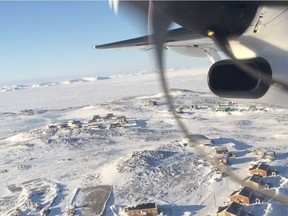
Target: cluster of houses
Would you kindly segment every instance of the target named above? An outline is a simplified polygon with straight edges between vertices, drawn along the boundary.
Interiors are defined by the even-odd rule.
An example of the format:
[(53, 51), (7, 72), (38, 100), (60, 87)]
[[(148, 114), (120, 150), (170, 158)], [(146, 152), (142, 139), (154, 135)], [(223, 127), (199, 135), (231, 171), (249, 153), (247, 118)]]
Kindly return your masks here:
[[(184, 113), (183, 109), (184, 111), (184, 107), (176, 107), (175, 110), (170, 110), (169, 108), (169, 111), (175, 111), (176, 114), (182, 114)], [(151, 101), (148, 101), (147, 106), (149, 106), (153, 107), (158, 105), (157, 101), (153, 100), (149, 100)], [(195, 110), (199, 109), (198, 105), (194, 104), (192, 104), (189, 108), (189, 110)]]
[[(228, 103), (224, 104), (218, 103), (218, 105), (212, 108), (215, 112), (229, 112), (233, 110), (233, 107), (238, 106), (236, 102), (229, 101)], [(266, 110), (263, 108), (259, 108), (254, 105), (250, 105), (247, 110), (251, 112), (261, 110)], [(184, 112), (184, 107), (176, 107), (174, 111), (175, 111), (176, 114), (183, 114)], [(156, 106), (158, 105), (157, 101), (151, 100), (152, 101), (148, 101), (147, 105), (150, 106)], [(189, 110), (198, 110), (199, 108), (200, 107), (196, 104), (192, 104), (189, 108)], [(168, 110), (171, 111), (173, 110)]]
[[(232, 193), (229, 198), (229, 204), (218, 208), (216, 215), (219, 216), (236, 216), (253, 215), (253, 210), (248, 213), (244, 211), (244, 207), (253, 204), (261, 204), (264, 200), (263, 196), (258, 191), (265, 190), (269, 190), (271, 186), (270, 182), (264, 178), (271, 176), (277, 176), (277, 171), (265, 163), (259, 163), (252, 166), (249, 170), (250, 176), (243, 179), (241, 188), (233, 192)], [(118, 213), (121, 216), (157, 216), (161, 215), (155, 203), (149, 203), (145, 204), (138, 205), (134, 207), (128, 207)], [(217, 149), (222, 153), (227, 153), (227, 149)]]
[[(260, 204), (264, 199), (261, 194), (261, 190), (269, 190), (272, 185), (267, 178), (269, 176), (276, 176), (278, 172), (265, 163), (258, 163), (249, 168), (250, 175), (242, 180), (242, 188), (232, 193), (229, 198), (230, 204), (222, 207), (219, 207), (216, 216), (227, 216), (225, 215), (233, 216), (238, 216), (245, 215), (244, 207), (255, 203)], [(250, 215), (253, 215), (253, 212), (250, 212)]]
[[(230, 102), (227, 104), (218, 104), (218, 106), (211, 108), (216, 112), (228, 112), (233, 111), (233, 106), (235, 106), (235, 103)], [(253, 111), (262, 110), (264, 109), (260, 109), (255, 106), (256, 105), (251, 105), (250, 107), (249, 105), (248, 111), (252, 112)], [(175, 110), (176, 114), (182, 114), (184, 113), (183, 110), (185, 108), (181, 107), (177, 107)], [(196, 104), (192, 104), (189, 108), (189, 110), (196, 110), (200, 108), (196, 105)]]
[(92, 119), (88, 121), (88, 126), (91, 128), (105, 128), (105, 126), (103, 126), (103, 123), (107, 122), (109, 123), (107, 127), (106, 125), (106, 128), (112, 128), (121, 127), (128, 123), (127, 119), (125, 116), (121, 116), (115, 117), (113, 113), (108, 113), (106, 116), (102, 117), (98, 115), (93, 116), (93, 118)]
[[(214, 111), (217, 112), (229, 112), (233, 110), (234, 109), (230, 107), (235, 106), (235, 103), (230, 102), (227, 104), (218, 104), (218, 106), (214, 108)], [(253, 112), (253, 111), (264, 110), (263, 108), (258, 108), (254, 105), (250, 105), (248, 108), (248, 111)]]
[[(272, 177), (277, 175), (277, 171), (267, 164), (262, 162), (258, 162), (248, 169), (250, 175), (242, 180), (241, 188), (235, 191), (230, 195), (229, 200), (230, 204), (219, 208), (216, 215), (219, 216), (227, 216), (225, 215), (233, 216), (246, 215), (243, 207), (254, 203), (259, 203), (263, 202), (264, 198), (256, 191), (268, 190), (272, 187), (271, 183), (267, 177), (272, 176)], [(229, 165), (228, 158), (232, 157), (236, 157), (236, 154), (229, 152), (226, 147), (214, 147), (215, 151), (214, 159), (218, 161), (220, 165)], [(260, 159), (264, 159), (275, 160), (275, 152), (270, 150), (266, 148), (258, 148), (252, 152)], [(215, 172), (220, 171), (216, 169)], [(250, 213), (252, 216), (253, 214), (251, 211)]]
[(216, 163), (221, 165), (228, 166), (229, 164), (228, 158), (231, 157), (236, 157), (236, 154), (230, 153), (227, 148), (228, 147), (215, 147), (212, 141), (205, 136), (200, 134), (190, 134), (190, 135), (183, 137), (180, 142), (181, 143), (185, 146), (193, 147), (197, 146), (201, 146), (202, 148), (206, 148), (207, 152), (210, 152), (211, 154), (212, 160)]
[(53, 124), (49, 125), (48, 128), (50, 130), (56, 131), (60, 129), (79, 129), (83, 127), (90, 129), (104, 129), (108, 128), (108, 129), (112, 128), (121, 127), (128, 123), (127, 117), (123, 116), (116, 116), (115, 117), (113, 113), (108, 113), (107, 115), (102, 117), (99, 115), (94, 115), (92, 119), (87, 122), (83, 122), (78, 120), (71, 120), (67, 122), (63, 123)]
[(67, 129), (71, 129), (82, 128), (83, 123), (81, 121), (75, 120), (71, 120), (69, 121), (64, 123), (52, 124), (47, 127), (51, 130)]
[[(243, 206), (248, 205), (255, 203), (260, 203), (264, 201), (264, 197), (260, 195), (262, 190), (269, 190), (272, 186), (270, 181), (268, 177), (272, 177), (277, 175), (277, 171), (271, 167), (266, 163), (262, 162), (258, 162), (248, 169), (250, 175), (242, 180), (242, 188), (233, 192), (229, 198), (229, 204), (225, 206), (219, 208), (216, 214), (218, 216), (227, 216), (225, 215), (234, 216), (245, 215)], [(219, 170), (219, 166), (229, 166), (229, 157), (236, 157), (236, 154), (229, 152), (226, 146), (215, 147), (212, 141), (203, 135), (195, 134), (191, 134), (191, 135), (183, 137), (180, 142), (185, 146), (196, 147), (194, 146), (201, 145), (202, 148), (206, 148), (211, 154), (212, 160), (219, 165), (218, 167), (214, 167), (215, 174), (222, 174), (221, 170)], [(256, 148), (253, 152), (258, 159), (262, 159), (275, 160), (275, 152), (270, 150), (266, 148)]]

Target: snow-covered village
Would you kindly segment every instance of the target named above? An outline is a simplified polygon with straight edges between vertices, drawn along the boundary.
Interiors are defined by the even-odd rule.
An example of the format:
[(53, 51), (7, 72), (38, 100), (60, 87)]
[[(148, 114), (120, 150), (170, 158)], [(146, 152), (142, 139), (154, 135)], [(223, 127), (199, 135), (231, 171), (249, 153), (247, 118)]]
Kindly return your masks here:
[[(109, 216), (154, 215), (180, 216), (197, 215), (245, 215), (262, 216), (287, 215), (288, 177), (288, 141), (287, 130), (288, 124), (287, 109), (260, 103), (241, 101), (231, 101), (219, 98), (211, 93), (205, 84), (205, 74), (202, 69), (188, 70), (172, 70), (168, 72), (168, 80), (176, 109), (171, 111), (167, 106), (165, 95), (160, 90), (157, 73), (145, 73), (99, 79), (80, 79), (76, 82), (68, 81), (29, 85), (19, 90), (8, 86), (2, 88), (0, 114), (1, 121), (0, 144), (0, 215), (105, 215)], [(178, 126), (171, 112), (175, 112), (179, 119), (190, 130), (187, 137)], [(225, 172), (228, 168), (232, 175)], [(113, 85), (113, 93), (109, 90)]]

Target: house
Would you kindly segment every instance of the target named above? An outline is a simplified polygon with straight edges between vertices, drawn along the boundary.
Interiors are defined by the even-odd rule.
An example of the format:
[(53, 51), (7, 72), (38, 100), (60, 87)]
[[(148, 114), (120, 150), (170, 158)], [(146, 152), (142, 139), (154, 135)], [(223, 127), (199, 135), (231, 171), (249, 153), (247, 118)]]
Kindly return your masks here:
[(155, 101), (149, 101), (148, 105), (151, 106), (157, 106), (157, 102)]
[(48, 129), (52, 131), (57, 131), (58, 127), (57, 125), (53, 124), (52, 124), (48, 126)]
[(211, 171), (213, 174), (213, 178), (221, 178), (222, 174), (223, 176), (223, 171), (218, 167), (213, 167), (212, 166)]
[(68, 126), (71, 128), (82, 128), (82, 122), (77, 120), (72, 120), (68, 122)]
[(155, 216), (159, 215), (159, 213), (157, 207), (155, 203), (148, 203), (144, 204), (138, 205), (134, 207), (129, 207), (125, 209), (125, 212), (127, 216), (144, 216), (142, 215), (149, 216)]
[(198, 106), (196, 104), (192, 104), (189, 109), (192, 110), (197, 110), (198, 108)]
[(256, 106), (254, 105), (250, 105), (248, 109), (250, 111), (257, 111), (258, 110)]
[(69, 127), (68, 123), (65, 123), (57, 125), (58, 129), (65, 129), (69, 128)]
[(232, 202), (236, 202), (241, 204), (248, 205), (252, 203), (254, 198), (254, 191), (252, 189), (245, 187), (244, 187), (239, 190), (233, 192), (230, 196), (230, 201)]
[(175, 113), (178, 114), (183, 114), (184, 112), (183, 111), (183, 107), (177, 107), (179, 108), (175, 108)]
[(88, 123), (97, 122), (101, 120), (101, 119), (100, 115), (94, 115), (92, 119), (88, 121)]
[(214, 162), (218, 164), (227, 166), (229, 165), (228, 156), (229, 155), (222, 154), (222, 155), (220, 154), (218, 155), (214, 155), (213, 158)]
[(228, 151), (227, 147), (215, 147), (214, 150), (215, 148), (215, 153), (218, 155), (223, 154), (228, 155)]
[(272, 160), (275, 160), (276, 155), (275, 152), (268, 149), (264, 147), (260, 147), (262, 148), (258, 148), (253, 151), (254, 154), (260, 158)]
[(232, 203), (228, 205), (223, 207), (219, 207), (216, 215), (219, 216), (240, 216), (244, 215), (244, 210), (243, 205), (239, 204), (241, 203), (232, 202)]
[(108, 113), (104, 118), (103, 116), (103, 120), (106, 121), (112, 119), (113, 116), (114, 118), (114, 114), (112, 113)]
[(268, 165), (264, 163), (258, 163), (260, 164), (255, 164), (253, 167), (249, 168), (249, 170), (250, 174), (254, 174), (263, 176), (264, 177), (272, 175), (272, 176), (276, 176), (277, 174), (276, 170), (274, 170)]
[(253, 174), (254, 175), (245, 178), (242, 182), (242, 186), (246, 186), (250, 188), (261, 189), (264, 187), (264, 183), (263, 178), (261, 175), (257, 175)]
[(124, 116), (119, 116), (119, 118), (118, 116), (116, 120), (123, 125), (124, 124), (128, 123), (127, 118)]
[(211, 146), (212, 144), (211, 140), (206, 137), (206, 136), (199, 134), (190, 134), (190, 135), (183, 137), (180, 142), (184, 145), (185, 144), (189, 145), (191, 147), (195, 147), (193, 146), (198, 145)]
[(228, 157), (235, 158), (237, 157), (237, 154), (235, 153), (228, 152)]
[(114, 116), (114, 114), (113, 113), (109, 113), (105, 116), (109, 118), (115, 117)]

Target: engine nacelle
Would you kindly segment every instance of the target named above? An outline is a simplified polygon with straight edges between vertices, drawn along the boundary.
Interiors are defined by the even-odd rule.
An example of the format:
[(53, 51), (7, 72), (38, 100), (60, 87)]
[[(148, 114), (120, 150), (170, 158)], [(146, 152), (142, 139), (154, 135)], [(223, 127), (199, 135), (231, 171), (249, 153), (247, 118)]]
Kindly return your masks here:
[(238, 60), (243, 64), (248, 65), (256, 71), (259, 75), (257, 79), (251, 77), (244, 71), (237, 66), (233, 60), (223, 60), (215, 63), (211, 67), (208, 73), (208, 86), (212, 92), (220, 97), (233, 98), (237, 98), (256, 99), (262, 97), (268, 90), (270, 86), (263, 82), (263, 74), (271, 80), (272, 78), (272, 71), (269, 63), (263, 58), (258, 57), (253, 59), (243, 60)]

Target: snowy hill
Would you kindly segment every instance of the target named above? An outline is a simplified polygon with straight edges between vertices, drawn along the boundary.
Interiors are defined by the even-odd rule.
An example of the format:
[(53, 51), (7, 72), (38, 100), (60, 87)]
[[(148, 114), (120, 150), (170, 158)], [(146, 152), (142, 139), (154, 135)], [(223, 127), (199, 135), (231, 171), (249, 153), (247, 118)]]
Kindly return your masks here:
[[(226, 175), (215, 175), (215, 166), (194, 149), (179, 142), (184, 135), (178, 127), (167, 106), (165, 98), (161, 91), (156, 74), (141, 74), (104, 79), (99, 82), (83, 81), (67, 85), (52, 85), (45, 88), (28, 88), (24, 91), (4, 91), (0, 93), (1, 104), (0, 109), (0, 118), (3, 123), (0, 127), (0, 208), (0, 215), (11, 215), (17, 212), (21, 215), (41, 215), (45, 209), (50, 209), (48, 215), (67, 215), (67, 208), (76, 202), (78, 188), (91, 188), (101, 185), (111, 185), (113, 190), (106, 208), (105, 215), (118, 215), (120, 208), (148, 202), (156, 202), (163, 215), (215, 215), (219, 207), (228, 204), (231, 193), (242, 187), (238, 182), (234, 182)], [(236, 158), (228, 158), (230, 169), (243, 178), (249, 175), (249, 167), (259, 161), (264, 161), (279, 172), (277, 176), (265, 177), (271, 184), (270, 190), (288, 197), (288, 138), (287, 133), (288, 121), (286, 109), (256, 104), (256, 110), (249, 110), (250, 105), (242, 102), (232, 103), (227, 100), (218, 98), (210, 93), (206, 84), (206, 74), (200, 69), (192, 71), (169, 71), (168, 76), (172, 95), (177, 107), (181, 107), (183, 111), (177, 115), (189, 129), (191, 133), (203, 134), (212, 140), (215, 146), (206, 148), (207, 154), (214, 154), (214, 147), (227, 147), (230, 153), (236, 154)], [(288, 208), (285, 204), (263, 196), (261, 203), (244, 206), (244, 212), (253, 211), (253, 215), (288, 215)], [(276, 159), (272, 161), (257, 158), (253, 152), (258, 147), (265, 147), (276, 152)], [(229, 110), (224, 112), (216, 112), (218, 104), (229, 106)], [(80, 208), (76, 209), (76, 216), (84, 212)], [(125, 124), (119, 121), (122, 115), (126, 120)], [(197, 105), (199, 109), (190, 109), (191, 105)], [(156, 101), (157, 105), (151, 106), (150, 101)]]

